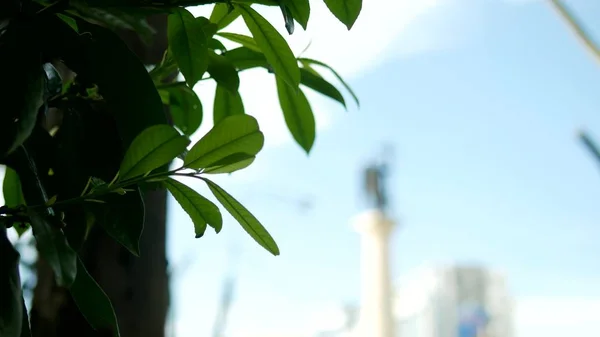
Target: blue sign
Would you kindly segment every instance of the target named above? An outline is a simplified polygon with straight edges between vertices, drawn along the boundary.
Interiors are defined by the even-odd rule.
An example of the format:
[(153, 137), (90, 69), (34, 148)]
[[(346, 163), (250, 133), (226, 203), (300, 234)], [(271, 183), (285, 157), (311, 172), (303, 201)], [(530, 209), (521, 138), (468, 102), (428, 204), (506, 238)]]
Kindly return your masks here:
[(475, 307), (463, 308), (460, 313), (458, 331), (458, 337), (478, 337), (478, 333), (486, 326), (489, 321), (489, 317), (483, 308), (479, 306)]

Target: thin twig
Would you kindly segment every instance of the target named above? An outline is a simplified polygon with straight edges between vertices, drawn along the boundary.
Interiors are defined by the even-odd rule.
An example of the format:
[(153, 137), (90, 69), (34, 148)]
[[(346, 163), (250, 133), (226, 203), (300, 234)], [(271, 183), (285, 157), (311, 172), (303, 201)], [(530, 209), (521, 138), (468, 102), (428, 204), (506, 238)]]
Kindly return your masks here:
[(593, 40), (584, 27), (577, 19), (571, 11), (563, 4), (561, 0), (548, 0), (553, 8), (559, 15), (567, 24), (586, 48), (594, 57), (598, 61), (600, 62), (600, 50), (597, 45)]
[(596, 160), (600, 163), (600, 150), (598, 147), (584, 131), (580, 131), (579, 133), (579, 137), (582, 142), (588, 150), (594, 156)]

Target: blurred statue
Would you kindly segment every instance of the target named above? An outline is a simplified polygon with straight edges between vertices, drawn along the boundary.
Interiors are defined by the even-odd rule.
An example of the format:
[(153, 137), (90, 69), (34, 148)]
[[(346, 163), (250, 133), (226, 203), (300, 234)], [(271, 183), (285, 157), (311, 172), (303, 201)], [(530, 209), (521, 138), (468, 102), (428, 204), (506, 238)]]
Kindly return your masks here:
[(384, 152), (384, 159), (378, 163), (374, 163), (367, 167), (365, 171), (365, 190), (368, 201), (370, 207), (375, 207), (382, 211), (386, 211), (388, 204), (388, 196), (386, 192), (386, 180), (388, 173), (388, 160), (390, 159), (385, 157), (389, 157), (391, 151), (391, 147), (385, 147)]

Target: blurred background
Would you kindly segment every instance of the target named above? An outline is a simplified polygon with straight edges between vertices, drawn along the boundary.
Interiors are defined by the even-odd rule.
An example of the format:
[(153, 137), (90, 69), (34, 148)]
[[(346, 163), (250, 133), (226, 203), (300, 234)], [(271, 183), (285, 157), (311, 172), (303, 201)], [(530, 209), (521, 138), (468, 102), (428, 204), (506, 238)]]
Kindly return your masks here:
[[(169, 246), (173, 270), (182, 267), (172, 286), (175, 297), (172, 325), (177, 336), (210, 336), (227, 288), (231, 293), (223, 336), (336, 336), (356, 321), (361, 296), (360, 235), (350, 226), (351, 218), (370, 207), (364, 201), (364, 169), (380, 156), (386, 143), (395, 149), (388, 160), (389, 217), (398, 224), (390, 236), (389, 264), (398, 336), (412, 336), (470, 336), (460, 318), (445, 323), (462, 308), (458, 294), (453, 302), (443, 295), (458, 291), (457, 276), (472, 284), (461, 291), (472, 295), (471, 306), (480, 306), (504, 332), (489, 332), (488, 336), (587, 336), (600, 335), (600, 269), (596, 268), (599, 257), (600, 177), (597, 165), (575, 136), (579, 127), (600, 135), (599, 101), (600, 69), (547, 1), (530, 0), (423, 0), (365, 1), (358, 21), (350, 32), (332, 17), (322, 3), (313, 1), (309, 30), (286, 37), (297, 54), (310, 44), (304, 55), (331, 63), (350, 83), (361, 100), (360, 110), (349, 101), (348, 113), (319, 95), (309, 96), (317, 117), (318, 135), (313, 152), (307, 157), (289, 136), (280, 113), (272, 78), (261, 72), (242, 74), (241, 93), (249, 113), (257, 117), (266, 134), (266, 148), (252, 167), (219, 180), (266, 225), (282, 249), (282, 255), (274, 259), (249, 239), (230, 217), (222, 233), (194, 241), (189, 218), (171, 199)], [(592, 33), (600, 31), (596, 18), (600, 3), (592, 0), (565, 1)], [(214, 90), (198, 85), (203, 103)], [(274, 23), (281, 18), (276, 9), (264, 15)], [(244, 31), (243, 22), (235, 21), (230, 31)], [(209, 14), (210, 8), (199, 8), (194, 14)], [(226, 278), (235, 279), (229, 287)]]
[[(331, 64), (349, 83), (360, 98), (360, 109), (348, 98), (348, 112), (320, 95), (308, 93), (318, 123), (317, 141), (308, 157), (289, 135), (279, 108), (273, 77), (256, 69), (242, 73), (240, 90), (247, 112), (257, 118), (266, 136), (266, 146), (250, 168), (215, 179), (258, 217), (277, 241), (282, 254), (275, 258), (254, 243), (229, 215), (225, 215), (223, 232), (195, 239), (190, 218), (173, 200), (169, 199), (168, 244), (172, 299), (166, 335), (184, 337), (200, 336), (235, 337), (358, 336), (370, 296), (390, 299), (389, 310), (377, 305), (369, 307), (373, 315), (388, 315), (395, 337), (529, 337), (600, 336), (600, 252), (597, 243), (600, 232), (600, 170), (575, 135), (582, 128), (600, 137), (600, 69), (546, 0), (364, 0), (362, 13), (350, 32), (329, 13), (321, 1), (311, 1), (311, 19), (306, 32), (299, 30), (287, 38), (294, 52)], [(367, 168), (382, 161), (386, 164), (385, 179), (378, 180), (388, 197), (383, 217), (396, 225), (377, 242), (389, 242), (388, 259), (377, 254), (386, 248), (365, 243), (374, 234), (356, 229), (352, 222), (378, 222), (363, 215), (374, 208), (365, 189)], [(597, 15), (600, 5), (597, 0), (567, 0), (567, 4), (586, 25), (593, 36), (600, 36)], [(204, 80), (196, 88), (207, 112), (212, 110), (214, 86)], [(282, 19), (279, 10), (260, 10), (272, 23)], [(387, 290), (365, 288), (365, 281), (391, 284)], [(248, 33), (239, 19), (227, 31)], [(193, 9), (195, 15), (210, 15), (211, 6)], [(206, 120), (195, 139), (199, 139), (212, 125)], [(361, 258), (379, 267), (361, 268)], [(204, 185), (191, 181), (191, 186), (206, 193)], [(361, 336), (385, 337), (372, 332)]]

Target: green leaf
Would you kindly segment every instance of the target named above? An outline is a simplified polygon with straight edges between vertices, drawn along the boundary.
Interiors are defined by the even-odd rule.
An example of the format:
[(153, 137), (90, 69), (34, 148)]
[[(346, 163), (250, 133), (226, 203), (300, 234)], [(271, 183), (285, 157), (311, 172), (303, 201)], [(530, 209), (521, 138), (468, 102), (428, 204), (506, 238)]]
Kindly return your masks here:
[(322, 76), (308, 63), (306, 62), (301, 62), (302, 64), (302, 68), (300, 68), (310, 72), (314, 75), (318, 76)]
[(302, 90), (296, 91), (277, 78), (277, 90), (280, 103), (287, 126), (297, 143), (308, 153), (313, 146), (316, 134), (316, 127), (313, 113), (309, 103)]
[(294, 20), (293, 16), (287, 5), (286, 5), (282, 3), (280, 6), (284, 20), (285, 26), (288, 33), (288, 34), (292, 35), (295, 29)]
[(216, 3), (211, 13), (210, 14), (209, 20), (214, 23), (217, 24), (230, 12), (231, 6), (228, 5), (230, 4), (224, 3)]
[(216, 3), (213, 8), (213, 9), (209, 18), (210, 21), (216, 24), (217, 24), (226, 16), (230, 13), (230, 6), (226, 3)]
[(190, 142), (188, 138), (181, 135), (172, 127), (168, 125), (155, 125), (145, 130), (135, 138), (125, 155), (120, 167), (119, 180), (128, 180), (147, 173), (168, 163), (184, 151)]
[(220, 32), (216, 34), (216, 35), (237, 43), (256, 52), (258, 52), (262, 53), (262, 52), (261, 48), (257, 45), (255, 41), (252, 37), (240, 34), (234, 33)]
[(239, 17), (240, 13), (234, 8), (230, 11), (228, 4), (224, 3), (217, 3), (214, 7), (210, 17), (210, 21), (217, 24), (218, 30), (220, 30), (226, 27), (234, 21)]
[(275, 256), (280, 254), (279, 248), (273, 238), (257, 219), (241, 204), (229, 194), (219, 186), (210, 180), (205, 178), (200, 178), (205, 181), (213, 194), (223, 206), (240, 224), (245, 231), (260, 245)]
[(140, 255), (139, 246), (139, 242), (144, 226), (145, 216), (144, 203), (138, 188), (133, 192), (129, 192), (124, 195), (114, 194), (110, 194), (102, 197), (101, 203), (90, 201), (85, 204), (86, 210), (92, 214), (97, 221), (109, 235), (136, 256)]
[[(114, 6), (102, 8), (92, 7), (87, 6), (78, 2), (72, 1), (70, 4), (77, 10), (67, 10), (67, 13), (80, 17), (92, 23), (100, 23), (104, 26), (114, 31), (127, 30), (135, 32), (146, 45), (150, 45), (156, 32), (152, 26), (148, 23), (147, 18), (151, 14), (159, 14), (146, 8), (145, 9), (128, 7), (122, 7)], [(70, 26), (72, 25), (66, 21)]]
[(15, 170), (9, 167), (5, 167), (5, 174), (3, 182), (3, 193), (6, 206), (13, 208), (25, 204), (25, 200), (23, 194), (19, 177)]
[(177, 8), (168, 18), (168, 31), (169, 47), (179, 67), (189, 86), (192, 87), (200, 80), (207, 69), (209, 60), (208, 57), (208, 42), (201, 21), (196, 20), (190, 12), (183, 8)]
[[(97, 83), (108, 104), (109, 111), (115, 116), (124, 148), (128, 148), (130, 144), (137, 135), (149, 126), (166, 123), (166, 118), (160, 97), (147, 71), (142, 63), (116, 35), (100, 27), (93, 27), (96, 29), (88, 29), (94, 37), (94, 44), (90, 51), (93, 60), (89, 66), (95, 67), (91, 79)], [(119, 78), (118, 82), (114, 78)]]
[(194, 224), (196, 238), (200, 238), (204, 235), (207, 225), (207, 224), (214, 228), (216, 233), (220, 232), (222, 228), (222, 216), (217, 206), (207, 199), (189, 187), (173, 179), (169, 179), (163, 182), (175, 199), (188, 214)]
[(113, 307), (109, 298), (88, 272), (81, 260), (77, 257), (77, 275), (75, 280), (70, 289), (70, 292), (75, 303), (80, 311), (92, 328), (103, 333), (110, 332), (110, 336), (117, 337), (120, 335), (117, 319)]
[(251, 68), (258, 67), (269, 68), (269, 65), (265, 57), (261, 52), (257, 52), (249, 48), (244, 47), (241, 47), (227, 51), (223, 54), (239, 71)]
[(72, 28), (75, 32), (79, 32), (79, 29), (76, 20), (71, 17), (70, 16), (58, 13), (56, 15), (63, 21)]
[(45, 205), (46, 206), (51, 206), (56, 203), (58, 197), (59, 196), (55, 195), (53, 196), (49, 199), (48, 200)]
[(280, 4), (280, 0), (234, 0), (235, 3), (239, 3), (258, 4), (268, 6), (279, 6)]
[(13, 20), (3, 31), (1, 44), (4, 51), (0, 55), (0, 72), (3, 78), (8, 80), (0, 81), (0, 101), (10, 102), (10, 108), (0, 115), (0, 158), (10, 153), (23, 144), (30, 135), (36, 123), (39, 108), (42, 107), (45, 81), (42, 65), (42, 56), (36, 43), (23, 43), (23, 41), (36, 41), (38, 37), (35, 26), (23, 20)]
[(238, 5), (237, 7), (240, 11), (248, 28), (251, 32), (255, 40), (269, 63), (273, 68), (275, 75), (283, 80), (292, 87), (297, 88), (300, 81), (300, 74), (298, 64), (289, 46), (285, 40), (268, 21), (250, 7), (246, 5)]
[(168, 93), (169, 99), (169, 109), (173, 124), (185, 134), (185, 135), (190, 136), (200, 127), (203, 117), (203, 108), (200, 100), (195, 92), (185, 84), (181, 85), (169, 86), (160, 89), (160, 92), (164, 92)]
[[(66, 238), (61, 229), (51, 223), (49, 217), (52, 215), (44, 215), (30, 209), (29, 214), (32, 228), (37, 244), (38, 251), (42, 258), (47, 261), (53, 270), (55, 275), (57, 284), (61, 286), (69, 287), (75, 279), (77, 271), (76, 266), (77, 256), (75, 252), (69, 245)], [(80, 224), (72, 224), (75, 226)]]
[(235, 153), (216, 162), (212, 164), (208, 165), (208, 167), (201, 172), (204, 174), (209, 174), (232, 173), (247, 167), (253, 163), (255, 159), (255, 156), (244, 153)]
[[(49, 16), (43, 23), (43, 29), (39, 30), (40, 37), (38, 40), (42, 49), (49, 52), (49, 56), (60, 57), (68, 67), (80, 76), (90, 82), (97, 84), (106, 104), (106, 109), (116, 121), (119, 135), (122, 141), (122, 148), (126, 149), (137, 135), (149, 126), (167, 123), (164, 108), (157, 90), (145, 66), (120, 37), (108, 29), (81, 20), (77, 21), (82, 35), (77, 34), (66, 24), (55, 16)], [(81, 38), (86, 35), (94, 38)]]
[(337, 101), (343, 105), (346, 108), (345, 100), (341, 93), (331, 84), (325, 80), (320, 76), (316, 75), (312, 72), (308, 70), (301, 68), (301, 83), (306, 86), (316, 91)]
[(163, 88), (159, 88), (158, 92), (159, 92), (160, 97), (163, 104), (168, 105), (170, 104), (170, 92)]
[(30, 227), (30, 223), (27, 222), (25, 223), (14, 224), (13, 227), (16, 232), (18, 235), (20, 237), (28, 231), (31, 226)]
[(309, 0), (284, 0), (283, 2), (289, 9), (295, 20), (302, 26), (304, 30), (306, 30), (310, 15), (310, 7)]
[(212, 51), (209, 51), (209, 64), (208, 71), (212, 78), (220, 85), (226, 88), (232, 92), (237, 92), (239, 87), (240, 81), (238, 73), (236, 69), (232, 63), (226, 58), (224, 56), (218, 55)]
[(23, 313), (21, 284), (19, 272), (19, 255), (7, 237), (7, 231), (3, 223), (0, 226), (0, 300), (0, 336), (12, 336), (17, 337), (21, 336), (22, 328), (22, 319)]
[(197, 16), (196, 21), (198, 21), (202, 27), (205, 36), (207, 40), (213, 37), (216, 33), (218, 29), (218, 26), (210, 21), (210, 20), (204, 17), (198, 17)]
[(169, 48), (163, 53), (163, 57), (160, 63), (153, 68), (149, 73), (150, 76), (155, 83), (160, 84), (164, 82), (174, 75), (175, 75), (178, 70), (178, 66)]
[(346, 25), (347, 29), (350, 30), (354, 24), (359, 15), (362, 8), (362, 0), (323, 0), (331, 12), (339, 20)]
[(207, 168), (210, 165), (230, 155), (237, 153), (245, 153), (251, 155), (255, 155), (261, 150), (264, 143), (264, 137), (256, 120), (248, 115), (242, 114), (232, 116), (225, 118), (217, 124), (202, 138), (191, 148), (186, 157), (184, 163), (185, 167), (193, 169)]
[(360, 107), (360, 103), (358, 98), (351, 88), (343, 79), (333, 68), (326, 64), (320, 61), (312, 59), (304, 58), (299, 58), (298, 60), (303, 64), (310, 66), (312, 64), (318, 65), (327, 69), (331, 71), (335, 77), (339, 80), (346, 89), (351, 94), (355, 101), (358, 107), (359, 105)]
[(224, 52), (226, 51), (226, 47), (224, 46), (222, 42), (214, 38), (211, 38), (208, 43), (208, 45), (209, 49), (214, 50), (216, 50)]
[(213, 124), (215, 125), (221, 122), (226, 117), (245, 113), (242, 99), (238, 91), (232, 92), (228, 90), (222, 86), (217, 84), (216, 88), (214, 101), (213, 108)]
[(46, 97), (52, 97), (58, 95), (62, 92), (63, 85), (63, 81), (61, 76), (55, 66), (50, 63), (43, 63), (43, 67), (46, 79)]

